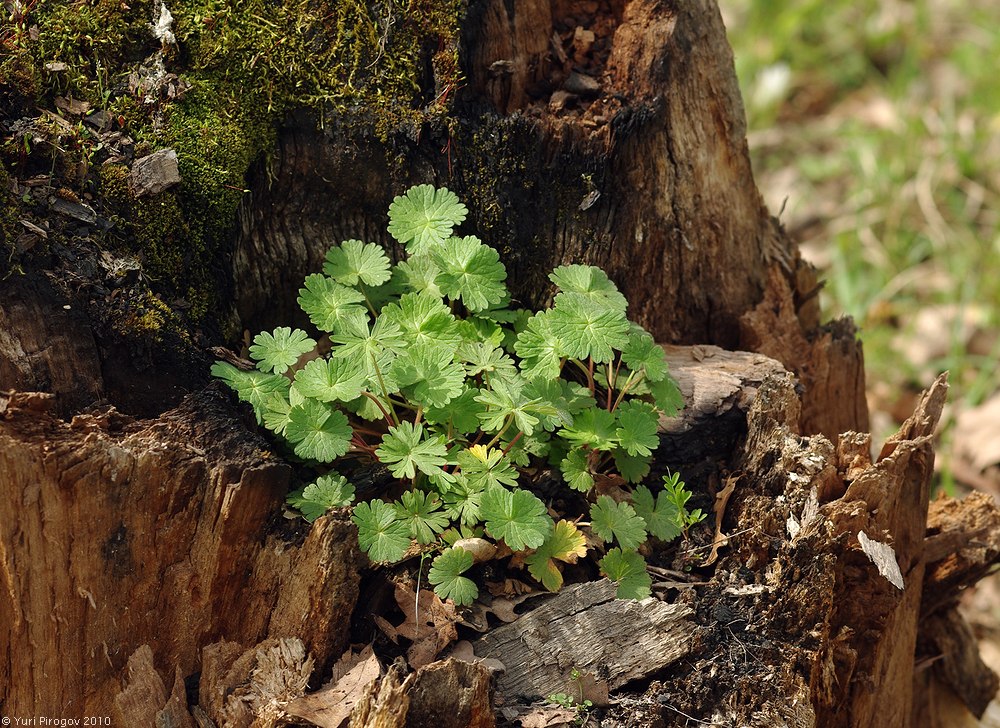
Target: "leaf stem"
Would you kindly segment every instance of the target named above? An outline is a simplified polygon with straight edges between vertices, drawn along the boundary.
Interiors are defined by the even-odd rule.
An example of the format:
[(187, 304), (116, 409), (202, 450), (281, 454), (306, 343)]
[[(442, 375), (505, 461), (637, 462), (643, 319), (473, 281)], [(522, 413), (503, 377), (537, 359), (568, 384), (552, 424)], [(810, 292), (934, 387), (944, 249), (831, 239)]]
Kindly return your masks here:
[(391, 413), (391, 418), (375, 397), (374, 399), (385, 416), (390, 425), (398, 425), (399, 421), (397, 417), (380, 369), (377, 362), (374, 352), (370, 352), (372, 363), (384, 397)]
[(644, 375), (640, 374), (637, 378), (635, 371), (629, 373), (629, 375), (614, 404), (610, 411), (614, 412), (621, 403), (626, 393), (634, 386), (638, 385), (642, 380)]
[[(390, 412), (384, 407), (380, 399), (368, 391), (363, 391), (362, 395), (366, 397), (372, 401), (382, 413), (385, 420), (390, 427), (394, 426), (399, 423), (393, 420), (395, 419), (390, 416)], [(389, 405), (391, 409), (391, 401)]]
[(502, 452), (503, 456), (507, 456), (513, 447), (523, 435), (523, 431), (519, 431), (515, 436), (507, 445)]
[(375, 309), (369, 297), (364, 283), (358, 280), (358, 290), (362, 293), (367, 307), (373, 317), (377, 318), (378, 314)]
[(513, 415), (507, 415), (503, 426), (497, 434), (490, 440), (486, 446), (487, 450), (495, 445), (502, 437), (513, 422)]

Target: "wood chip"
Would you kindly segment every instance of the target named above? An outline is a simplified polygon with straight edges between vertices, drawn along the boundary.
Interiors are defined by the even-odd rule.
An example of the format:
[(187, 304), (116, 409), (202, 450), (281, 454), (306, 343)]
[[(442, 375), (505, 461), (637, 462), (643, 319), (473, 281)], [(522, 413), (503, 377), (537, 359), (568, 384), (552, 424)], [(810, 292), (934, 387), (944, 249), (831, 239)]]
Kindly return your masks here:
[(580, 681), (571, 677), (571, 672), (600, 676), (611, 691), (632, 680), (643, 678), (681, 658), (690, 651), (695, 627), (686, 619), (693, 613), (689, 607), (677, 604), (667, 604), (651, 598), (641, 601), (615, 599), (616, 585), (608, 580), (572, 585), (513, 623), (499, 627), (476, 640), (474, 647), (477, 656), (500, 659), (508, 669), (499, 679), (498, 687), (506, 696), (542, 696), (560, 692), (573, 693)]

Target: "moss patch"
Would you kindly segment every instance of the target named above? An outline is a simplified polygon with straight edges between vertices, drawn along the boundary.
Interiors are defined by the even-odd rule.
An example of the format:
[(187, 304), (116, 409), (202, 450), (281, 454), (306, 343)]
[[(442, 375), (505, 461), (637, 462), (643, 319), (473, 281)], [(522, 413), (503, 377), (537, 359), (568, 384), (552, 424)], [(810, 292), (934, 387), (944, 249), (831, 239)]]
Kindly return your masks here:
[[(97, 194), (93, 207), (115, 224), (106, 235), (108, 247), (121, 246), (140, 255), (148, 280), (165, 301), (186, 300), (185, 314), (193, 324), (227, 297), (222, 262), (234, 239), (237, 208), (246, 193), (248, 170), (272, 151), (281, 120), (293, 109), (312, 108), (321, 124), (334, 117), (340, 122), (364, 124), (382, 136), (401, 130), (415, 136), (425, 122), (445, 119), (454, 90), (460, 83), (457, 52), (458, 25), (465, 0), (388, 0), (379, 4), (355, 0), (177, 0), (168, 4), (176, 43), (163, 45), (151, 35), (151, 5), (110, 0), (52, 0), (31, 5), (0, 41), (0, 99), (9, 99), (0, 121), (39, 107), (57, 112), (56, 97), (72, 97), (108, 113), (112, 130), (134, 138), (138, 153), (171, 146), (177, 152), (182, 184), (153, 198), (133, 199), (124, 182), (126, 160), (112, 160), (108, 171), (101, 165), (102, 141), (72, 117), (80, 132), (70, 144), (60, 144), (60, 185)], [(4, 157), (10, 169), (16, 165), (10, 154)]]

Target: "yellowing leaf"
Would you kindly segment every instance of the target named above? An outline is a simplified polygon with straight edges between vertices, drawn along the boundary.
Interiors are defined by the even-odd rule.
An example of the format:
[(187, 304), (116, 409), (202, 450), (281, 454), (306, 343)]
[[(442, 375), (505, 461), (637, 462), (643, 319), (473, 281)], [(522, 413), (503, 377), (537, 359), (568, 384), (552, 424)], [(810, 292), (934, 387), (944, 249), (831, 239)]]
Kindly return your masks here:
[(563, 577), (555, 561), (561, 561), (565, 563), (576, 563), (577, 559), (586, 555), (586, 546), (584, 534), (579, 531), (573, 522), (562, 520), (556, 524), (552, 533), (543, 545), (526, 559), (530, 574), (551, 591), (558, 591), (563, 583)]

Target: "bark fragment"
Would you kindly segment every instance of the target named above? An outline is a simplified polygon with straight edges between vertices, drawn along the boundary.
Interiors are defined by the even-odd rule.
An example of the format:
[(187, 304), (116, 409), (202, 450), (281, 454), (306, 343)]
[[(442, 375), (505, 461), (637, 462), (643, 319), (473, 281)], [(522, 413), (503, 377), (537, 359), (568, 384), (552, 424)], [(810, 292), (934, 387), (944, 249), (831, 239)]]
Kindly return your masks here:
[(577, 680), (570, 676), (573, 671), (604, 681), (612, 690), (653, 673), (678, 660), (691, 650), (696, 627), (687, 619), (692, 613), (688, 607), (667, 604), (651, 598), (641, 601), (615, 599), (616, 587), (612, 582), (602, 580), (565, 587), (562, 591), (516, 621), (488, 632), (473, 643), (477, 657), (499, 659), (507, 668), (498, 679), (498, 689), (507, 696), (544, 696), (554, 693), (573, 694)]

